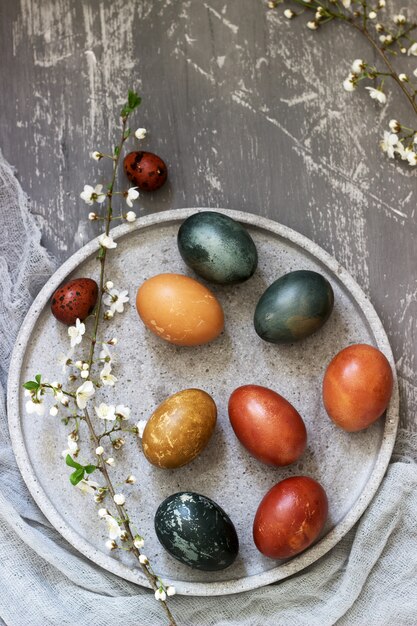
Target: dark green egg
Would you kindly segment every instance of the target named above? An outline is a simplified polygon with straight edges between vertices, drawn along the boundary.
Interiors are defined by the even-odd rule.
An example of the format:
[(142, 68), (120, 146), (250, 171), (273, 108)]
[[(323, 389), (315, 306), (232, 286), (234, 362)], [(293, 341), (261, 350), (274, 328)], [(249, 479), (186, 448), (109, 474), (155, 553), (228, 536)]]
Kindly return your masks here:
[(271, 284), (261, 297), (256, 307), (254, 318), (255, 329), (258, 335), (266, 341), (273, 343), (290, 343), (298, 341), (312, 334), (321, 328), (332, 312), (334, 301), (333, 290), (328, 280), (316, 271), (300, 270), (286, 274)]
[(179, 251), (185, 263), (200, 276), (209, 281), (221, 284), (230, 284), (243, 282), (252, 276), (256, 269), (258, 260), (256, 247), (250, 235), (240, 223), (223, 214), (209, 211), (194, 214), (185, 220), (179, 230), (177, 239)]
[(193, 568), (205, 571), (214, 571), (221, 570), (230, 566), (238, 554), (239, 544), (237, 535), (234, 525), (226, 513), (212, 500), (200, 494), (191, 492), (180, 492), (170, 496), (161, 503), (157, 510), (155, 517), (155, 529), (157, 537), (165, 549), (180, 562)]

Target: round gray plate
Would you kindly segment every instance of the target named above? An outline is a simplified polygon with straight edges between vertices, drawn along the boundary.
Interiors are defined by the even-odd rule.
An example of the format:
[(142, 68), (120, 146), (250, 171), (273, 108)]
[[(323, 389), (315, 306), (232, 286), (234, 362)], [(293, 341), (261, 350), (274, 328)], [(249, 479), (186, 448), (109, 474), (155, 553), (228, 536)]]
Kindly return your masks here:
[[(194, 462), (179, 470), (160, 470), (146, 463), (137, 440), (128, 437), (124, 451), (107, 451), (116, 458), (115, 479), (121, 483), (130, 472), (136, 475), (139, 483), (132, 487), (124, 486), (129, 515), (145, 538), (145, 550), (155, 570), (166, 580), (171, 581), (181, 594), (200, 595), (229, 594), (256, 588), (291, 575), (317, 560), (340, 540), (365, 511), (383, 477), (394, 445), (398, 419), (397, 384), (386, 416), (364, 432), (349, 434), (339, 429), (328, 419), (321, 401), (321, 382), (327, 364), (338, 351), (349, 344), (363, 342), (379, 346), (395, 369), (391, 350), (378, 316), (363, 292), (338, 262), (305, 237), (277, 223), (251, 214), (221, 210), (246, 225), (258, 248), (260, 266), (252, 279), (238, 286), (210, 286), (225, 309), (226, 331), (213, 343), (195, 348), (180, 348), (164, 342), (147, 331), (138, 318), (134, 305), (136, 290), (145, 279), (164, 271), (190, 274), (177, 251), (176, 236), (180, 222), (200, 209), (171, 210), (141, 219), (134, 226), (123, 225), (112, 231), (119, 247), (110, 253), (107, 276), (119, 289), (128, 288), (131, 301), (125, 312), (109, 323), (105, 338), (117, 337), (115, 373), (121, 382), (112, 391), (100, 390), (95, 399), (130, 405), (134, 422), (149, 417), (157, 405), (174, 392), (191, 387), (202, 388), (212, 395), (218, 407), (218, 424), (208, 447)], [(50, 315), (49, 299), (62, 281), (74, 276), (98, 277), (97, 240), (93, 240), (67, 261), (49, 280), (34, 302), (24, 322), (13, 353), (8, 387), (9, 423), (15, 456), (30, 492), (48, 519), (70, 543), (95, 563), (128, 580), (149, 586), (128, 552), (108, 553), (105, 548), (106, 532), (98, 518), (93, 500), (69, 484), (69, 470), (61, 456), (68, 432), (58, 417), (26, 415), (22, 383), (40, 373), (49, 381), (61, 378), (55, 356), (69, 347), (67, 329)], [(163, 498), (180, 490), (197, 491), (213, 499), (228, 513), (236, 526), (241, 546), (236, 563), (222, 572), (198, 572), (178, 563), (163, 550), (155, 536), (152, 517)], [(318, 543), (286, 563), (263, 558), (252, 541), (252, 522), (259, 503), (269, 488), (286, 477), (303, 474), (312, 476), (324, 486), (330, 503), (328, 522)], [(308, 448), (300, 460), (288, 468), (269, 468), (251, 457), (235, 438), (227, 416), (227, 401), (234, 388), (243, 384), (259, 384), (273, 389), (286, 397), (302, 415), (308, 430)], [(253, 329), (253, 314), (257, 300), (269, 284), (286, 272), (302, 268), (319, 271), (329, 279), (335, 292), (335, 310), (326, 325), (316, 334), (296, 345), (278, 346), (262, 342)], [(93, 462), (93, 452), (82, 460)], [(88, 446), (86, 433), (82, 450)]]

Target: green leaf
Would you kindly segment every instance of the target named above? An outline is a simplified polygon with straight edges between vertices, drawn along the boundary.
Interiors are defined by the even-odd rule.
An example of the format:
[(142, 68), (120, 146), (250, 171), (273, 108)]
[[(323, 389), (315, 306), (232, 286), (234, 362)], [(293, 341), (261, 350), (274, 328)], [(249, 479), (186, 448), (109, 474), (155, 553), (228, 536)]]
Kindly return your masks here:
[(125, 105), (122, 109), (120, 114), (122, 118), (123, 117), (127, 117), (132, 111), (132, 110), (129, 106)]
[(120, 150), (119, 146), (115, 146), (114, 149), (114, 155), (117, 156), (119, 155), (120, 151)]
[(23, 387), (28, 390), (33, 390), (38, 389), (39, 385), (39, 384), (34, 381), (29, 381), (25, 383), (24, 382)]
[(128, 105), (132, 110), (139, 106), (141, 102), (141, 99), (138, 94), (130, 90), (129, 89), (128, 96)]
[(85, 468), (81, 467), (80, 468), (73, 472), (70, 476), (70, 481), (74, 486), (78, 484), (84, 477), (84, 469)]
[(131, 133), (131, 129), (129, 127), (124, 133), (124, 138), (125, 140), (129, 137)]
[(100, 259), (104, 258), (105, 254), (105, 250), (104, 247), (100, 247), (98, 254), (98, 259)]
[(78, 469), (83, 469), (84, 472), (84, 467), (80, 464), (75, 461), (69, 454), (67, 454), (66, 459), (66, 464), (71, 467)]
[(90, 474), (94, 472), (97, 468), (97, 466), (93, 465), (86, 465), (88, 466), (84, 466), (84, 469), (87, 474)]
[(35, 382), (36, 380), (38, 384), (41, 384), (41, 375), (39, 374), (38, 373), (35, 377)]

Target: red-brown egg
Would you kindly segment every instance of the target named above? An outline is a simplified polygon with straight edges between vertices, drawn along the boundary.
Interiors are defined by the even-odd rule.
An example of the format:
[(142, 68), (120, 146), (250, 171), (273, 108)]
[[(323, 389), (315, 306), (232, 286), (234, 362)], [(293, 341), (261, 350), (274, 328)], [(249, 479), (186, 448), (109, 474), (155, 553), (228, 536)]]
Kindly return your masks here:
[(171, 343), (182, 346), (192, 346), (206, 343), (214, 339), (222, 332), (224, 325), (224, 314), (220, 304), (212, 292), (206, 287), (197, 281), (185, 275), (167, 273), (157, 275), (145, 281), (137, 291), (136, 306), (140, 317), (149, 330), (163, 339)]
[(75, 324), (77, 318), (82, 321), (93, 311), (97, 301), (98, 293), (98, 287), (96, 282), (89, 278), (76, 278), (64, 284), (56, 290), (52, 297), (51, 304), (51, 311), (55, 318), (64, 324), (70, 326)]
[(292, 463), (301, 456), (305, 449), (307, 437), (306, 429), (302, 418), (293, 406), (283, 397), (274, 391), (265, 387), (257, 385), (246, 385), (236, 389), (230, 396), (228, 408), (230, 421), (234, 431), (239, 440), (250, 453), (263, 463), (275, 466), (284, 466)]
[(339, 352), (331, 361), (325, 373), (323, 383), (323, 399), (326, 410), (331, 419), (339, 426), (350, 433), (365, 429), (378, 419), (383, 414), (387, 407), (393, 390), (393, 376), (390, 364), (382, 352), (373, 346), (365, 344), (356, 344), (348, 347)]
[(165, 182), (167, 178), (167, 167), (163, 160), (158, 156), (150, 152), (138, 151), (129, 153), (124, 160), (124, 169), (127, 177), (131, 183), (138, 187), (142, 191), (154, 191), (160, 188)]
[(318, 482), (307, 476), (296, 476), (285, 479), (273, 487), (263, 498), (256, 512), (253, 527), (253, 536), (256, 546), (261, 553), (272, 559), (284, 559), (292, 557), (309, 547), (319, 536), (325, 524), (328, 513), (328, 503), (325, 491)]

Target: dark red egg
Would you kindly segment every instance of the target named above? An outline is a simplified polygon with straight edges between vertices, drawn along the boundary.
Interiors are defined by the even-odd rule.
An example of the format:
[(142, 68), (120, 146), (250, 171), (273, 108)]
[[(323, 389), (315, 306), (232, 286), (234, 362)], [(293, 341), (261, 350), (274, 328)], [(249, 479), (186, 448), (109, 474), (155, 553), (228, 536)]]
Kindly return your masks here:
[(272, 559), (282, 559), (289, 558), (301, 552), (311, 545), (319, 536), (323, 529), (328, 515), (328, 501), (325, 491), (318, 482), (307, 476), (294, 476), (281, 481), (269, 490), (261, 502), (256, 513), (253, 526), (253, 536), (256, 546), (261, 553)]
[(163, 160), (158, 156), (150, 152), (136, 151), (128, 154), (124, 160), (124, 169), (127, 177), (132, 184), (136, 186), (142, 191), (154, 191), (160, 188), (165, 182), (167, 178), (167, 167)]
[(75, 324), (77, 318), (83, 321), (93, 311), (97, 301), (98, 293), (98, 286), (96, 282), (89, 278), (76, 278), (64, 284), (56, 290), (52, 297), (51, 306), (51, 311), (55, 318), (64, 324), (70, 326)]

